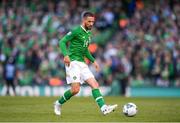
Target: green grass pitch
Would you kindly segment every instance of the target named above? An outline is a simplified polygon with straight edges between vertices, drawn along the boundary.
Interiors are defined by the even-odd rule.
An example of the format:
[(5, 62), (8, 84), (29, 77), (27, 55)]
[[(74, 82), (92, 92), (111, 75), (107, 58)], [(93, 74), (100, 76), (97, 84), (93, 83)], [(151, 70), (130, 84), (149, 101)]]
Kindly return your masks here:
[[(103, 116), (97, 106), (92, 97), (74, 97), (69, 101), (63, 105), (62, 111), (62, 115), (58, 116), (54, 115), (53, 108), (53, 102), (59, 97), (18, 97), (0, 96), (0, 122), (7, 122), (5, 121), (11, 122), (15, 121), (18, 122), (22, 121), (23, 122), (65, 122), (120, 122), (126, 122), (130, 121), (137, 122), (179, 122), (180, 120), (180, 98), (127, 98), (116, 96), (118, 97), (105, 97), (106, 102), (109, 104), (118, 104), (118, 107), (116, 111), (106, 116)], [(122, 114), (122, 107), (126, 102), (131, 102), (135, 103), (138, 107), (138, 114), (134, 117), (127, 117)]]

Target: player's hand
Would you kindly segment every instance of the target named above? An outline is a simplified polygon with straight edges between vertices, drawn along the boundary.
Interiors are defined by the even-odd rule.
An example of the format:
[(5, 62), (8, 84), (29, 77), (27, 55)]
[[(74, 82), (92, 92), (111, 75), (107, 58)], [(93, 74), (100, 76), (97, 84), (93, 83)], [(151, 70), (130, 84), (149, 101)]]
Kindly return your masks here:
[(69, 67), (70, 65), (70, 59), (68, 55), (64, 57), (64, 61), (65, 65)]
[(99, 64), (98, 64), (95, 60), (93, 64), (97, 72), (101, 71), (100, 70)]

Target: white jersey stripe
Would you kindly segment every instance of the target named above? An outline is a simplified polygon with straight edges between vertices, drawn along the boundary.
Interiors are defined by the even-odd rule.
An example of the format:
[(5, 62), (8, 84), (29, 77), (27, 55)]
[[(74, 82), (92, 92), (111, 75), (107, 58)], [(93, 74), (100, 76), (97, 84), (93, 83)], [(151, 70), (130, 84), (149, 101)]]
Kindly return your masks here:
[(103, 98), (102, 96), (98, 97), (97, 96), (96, 101)]
[(64, 95), (63, 96), (64, 100), (67, 101)]

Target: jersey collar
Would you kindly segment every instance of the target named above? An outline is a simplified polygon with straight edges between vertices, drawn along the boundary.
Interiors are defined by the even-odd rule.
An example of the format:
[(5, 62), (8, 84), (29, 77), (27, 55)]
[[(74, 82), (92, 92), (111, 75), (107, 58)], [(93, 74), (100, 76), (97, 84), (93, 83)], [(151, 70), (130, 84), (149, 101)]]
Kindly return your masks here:
[(90, 31), (87, 31), (81, 24), (81, 28), (87, 33)]

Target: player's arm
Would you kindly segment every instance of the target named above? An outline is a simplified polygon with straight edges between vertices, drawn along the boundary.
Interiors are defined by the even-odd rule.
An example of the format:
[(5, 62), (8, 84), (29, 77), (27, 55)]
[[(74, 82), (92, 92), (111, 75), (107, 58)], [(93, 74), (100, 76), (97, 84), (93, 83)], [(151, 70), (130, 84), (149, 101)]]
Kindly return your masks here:
[(70, 64), (70, 59), (68, 55), (67, 47), (66, 46), (67, 42), (73, 39), (74, 37), (74, 32), (72, 31), (70, 32), (69, 32), (59, 41), (59, 45), (62, 53), (64, 56), (64, 62), (68, 67)]
[(100, 71), (100, 68), (98, 64), (95, 59), (89, 51), (87, 47), (86, 54), (86, 58), (88, 58), (93, 64), (96, 69), (97, 72)]
[(69, 32), (59, 41), (59, 45), (62, 53), (65, 57), (66, 56), (68, 55), (67, 47), (66, 46), (67, 42), (73, 39), (74, 37), (74, 32), (71, 31)]
[(89, 59), (93, 64), (95, 60), (95, 59), (89, 51), (87, 47), (85, 54), (85, 57)]

